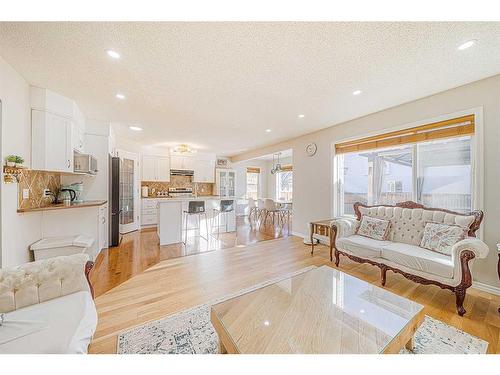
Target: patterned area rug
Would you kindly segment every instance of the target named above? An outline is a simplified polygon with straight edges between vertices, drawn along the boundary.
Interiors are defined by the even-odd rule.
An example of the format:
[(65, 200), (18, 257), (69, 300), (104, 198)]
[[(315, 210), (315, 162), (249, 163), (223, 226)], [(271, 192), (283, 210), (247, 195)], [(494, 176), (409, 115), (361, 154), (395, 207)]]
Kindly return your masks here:
[[(150, 322), (123, 332), (119, 335), (117, 353), (124, 354), (219, 354), (218, 337), (210, 321), (210, 306), (234, 297), (293, 276), (306, 272), (316, 266), (311, 266), (288, 275), (273, 279), (215, 300), (208, 304), (201, 305), (179, 312), (156, 321)], [(426, 316), (424, 321), (417, 331), (414, 340), (414, 351), (410, 352), (404, 349), (399, 354), (485, 354), (489, 343), (485, 341), (430, 317)]]

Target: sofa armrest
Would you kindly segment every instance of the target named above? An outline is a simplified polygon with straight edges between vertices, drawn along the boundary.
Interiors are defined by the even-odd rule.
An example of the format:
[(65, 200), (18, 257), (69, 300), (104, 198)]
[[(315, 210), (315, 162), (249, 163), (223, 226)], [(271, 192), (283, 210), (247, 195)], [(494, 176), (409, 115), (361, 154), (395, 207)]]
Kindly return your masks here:
[(331, 225), (337, 233), (336, 234), (336, 238), (348, 237), (354, 234), (359, 226), (360, 222), (354, 218), (339, 218), (332, 220)]
[(453, 245), (451, 252), (452, 258), (454, 261), (459, 259), (462, 252), (468, 250), (474, 253), (475, 258), (485, 258), (489, 251), (489, 247), (482, 241), (474, 237), (469, 237), (462, 240)]

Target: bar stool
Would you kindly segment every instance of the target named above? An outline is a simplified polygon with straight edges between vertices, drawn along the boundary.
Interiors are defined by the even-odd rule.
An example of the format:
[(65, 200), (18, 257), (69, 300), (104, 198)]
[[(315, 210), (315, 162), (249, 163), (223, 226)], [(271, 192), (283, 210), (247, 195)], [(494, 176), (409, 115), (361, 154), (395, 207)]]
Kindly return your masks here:
[[(225, 223), (225, 230), (227, 233), (228, 227), (227, 228), (228, 222), (228, 218), (227, 214), (233, 212), (234, 210), (234, 200), (221, 200), (220, 202), (220, 206), (217, 208), (213, 208), (214, 214), (214, 219), (216, 216), (217, 220), (217, 238), (219, 237), (220, 229), (220, 218), (222, 214), (224, 215)], [(212, 227), (213, 225), (213, 220), (212, 222)]]
[[(184, 244), (186, 245), (187, 241), (188, 223), (188, 218), (192, 215), (196, 215), (198, 219), (198, 227), (192, 229), (200, 231), (200, 236), (208, 241), (208, 224), (205, 207), (205, 201), (188, 201), (188, 210), (184, 210), (183, 213), (185, 217), (185, 237)], [(201, 235), (201, 216), (204, 215), (205, 220), (207, 237), (206, 238)]]

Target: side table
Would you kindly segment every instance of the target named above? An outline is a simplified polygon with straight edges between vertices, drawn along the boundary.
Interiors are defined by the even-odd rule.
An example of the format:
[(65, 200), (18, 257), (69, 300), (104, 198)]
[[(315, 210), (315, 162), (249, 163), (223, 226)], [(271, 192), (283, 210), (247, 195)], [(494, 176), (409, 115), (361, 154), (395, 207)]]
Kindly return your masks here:
[(310, 229), (311, 251), (312, 256), (314, 252), (314, 234), (324, 235), (329, 237), (330, 257), (330, 261), (332, 261), (332, 253), (334, 245), (334, 232), (331, 226), (332, 219), (327, 220), (323, 220), (315, 221), (310, 223)]

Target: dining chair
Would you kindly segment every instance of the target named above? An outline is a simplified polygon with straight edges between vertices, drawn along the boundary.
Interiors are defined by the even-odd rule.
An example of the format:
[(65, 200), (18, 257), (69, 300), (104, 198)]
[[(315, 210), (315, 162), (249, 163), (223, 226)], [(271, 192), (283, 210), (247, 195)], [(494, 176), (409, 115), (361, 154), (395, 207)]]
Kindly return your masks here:
[(264, 224), (265, 226), (267, 219), (269, 215), (272, 215), (272, 220), (273, 226), (275, 223), (275, 215), (278, 214), (278, 219), (280, 219), (280, 209), (274, 200), (268, 198), (264, 200), (265, 215)]
[(254, 219), (256, 222), (257, 218), (257, 214), (258, 210), (257, 209), (257, 205), (255, 199), (251, 198), (248, 198), (248, 218), (250, 222), (252, 214), (254, 215)]

